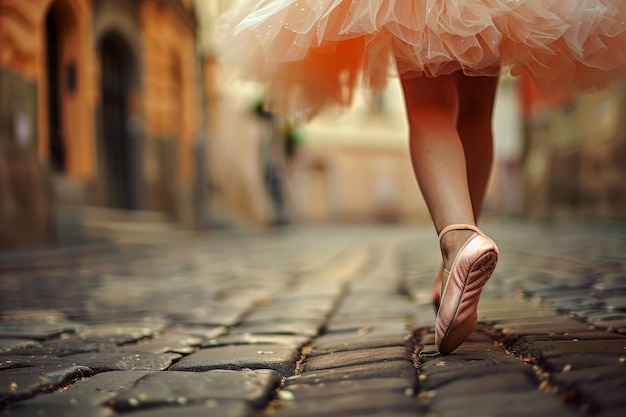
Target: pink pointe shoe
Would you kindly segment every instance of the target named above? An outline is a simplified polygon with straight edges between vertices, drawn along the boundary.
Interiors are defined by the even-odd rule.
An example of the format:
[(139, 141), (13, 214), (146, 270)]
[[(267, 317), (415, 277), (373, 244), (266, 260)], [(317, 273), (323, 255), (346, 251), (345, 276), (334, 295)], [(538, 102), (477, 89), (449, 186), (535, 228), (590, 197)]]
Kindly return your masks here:
[(498, 250), (494, 242), (480, 231), (476, 226), (460, 224), (454, 224), (444, 228), (439, 235), (440, 240), (447, 233), (454, 230), (471, 230), (475, 232), (466, 242), (456, 256), (450, 269), (449, 276), (443, 287), (440, 304), (437, 314), (435, 329), (435, 341), (437, 348), (441, 354), (448, 354), (452, 352), (465, 341), (475, 329), (477, 325), (477, 308), (483, 287), (492, 274), (498, 260)]

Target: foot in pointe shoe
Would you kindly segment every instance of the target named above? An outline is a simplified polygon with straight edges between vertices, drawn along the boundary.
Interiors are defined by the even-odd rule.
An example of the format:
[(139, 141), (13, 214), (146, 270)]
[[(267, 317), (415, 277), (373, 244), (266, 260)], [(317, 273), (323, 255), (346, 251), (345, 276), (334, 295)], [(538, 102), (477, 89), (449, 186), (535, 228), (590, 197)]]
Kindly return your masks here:
[(447, 278), (443, 283), (435, 328), (435, 343), (440, 353), (445, 354), (450, 353), (463, 343), (475, 329), (477, 325), (477, 307), (483, 287), (492, 274), (498, 260), (498, 249), (494, 242), (475, 226), (455, 224), (448, 226), (439, 233), (439, 240), (447, 233), (454, 230), (470, 230), (474, 232), (461, 248), (454, 259)]

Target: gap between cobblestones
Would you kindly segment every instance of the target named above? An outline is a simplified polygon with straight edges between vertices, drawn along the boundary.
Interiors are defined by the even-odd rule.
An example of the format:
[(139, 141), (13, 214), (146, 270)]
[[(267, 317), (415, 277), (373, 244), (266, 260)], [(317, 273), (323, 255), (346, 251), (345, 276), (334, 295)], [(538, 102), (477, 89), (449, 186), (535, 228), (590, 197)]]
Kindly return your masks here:
[[(384, 255), (379, 252), (372, 252), (368, 268), (363, 268), (358, 275), (358, 279), (351, 279), (343, 280), (342, 290), (333, 307), (326, 317), (326, 324), (316, 336), (307, 344), (301, 350), (301, 355), (300, 359), (297, 363), (294, 375), (290, 378), (285, 378), (282, 384), (276, 391), (275, 396), (261, 413), (266, 414), (276, 414), (290, 416), (293, 411), (287, 407), (296, 399), (291, 390), (296, 383), (296, 388), (306, 387), (310, 387), (313, 391), (317, 390), (324, 391), (326, 386), (330, 387), (337, 383), (345, 378), (337, 379), (330, 374), (325, 377), (320, 376), (326, 372), (350, 372), (355, 370), (355, 365), (350, 365), (349, 361), (338, 366), (338, 368), (322, 368), (318, 371), (307, 371), (306, 364), (307, 360), (317, 359), (324, 356), (319, 354), (311, 356), (316, 342), (322, 339), (326, 336), (334, 336), (345, 334), (347, 338), (350, 332), (336, 331), (332, 333), (328, 333), (327, 324), (332, 322), (333, 320), (345, 305), (348, 297), (352, 295), (354, 291), (358, 291), (357, 285), (366, 279), (367, 276), (372, 274), (384, 261)], [(390, 295), (395, 295), (403, 299), (412, 304), (412, 300), (408, 291), (401, 290), (407, 287), (397, 280), (395, 283), (391, 282), (392, 288)], [(356, 403), (351, 405), (341, 404), (337, 403), (337, 408), (332, 411), (331, 415), (341, 414), (342, 406), (348, 408), (344, 411), (352, 415), (360, 415), (358, 409), (362, 406)], [(409, 387), (405, 388), (402, 394), (401, 400), (408, 399), (418, 390), (417, 379), (417, 371), (411, 363), (415, 382)], [(408, 347), (411, 353), (411, 358), (413, 358), (417, 348), (417, 344), (413, 332), (407, 329), (406, 334), (411, 337), (404, 339), (403, 345)], [(311, 398), (316, 398), (315, 402), (319, 404), (319, 410), (315, 404), (316, 410), (312, 415), (326, 415), (326, 411), (324, 407), (325, 398), (323, 393), (318, 393), (321, 397), (314, 396)], [(314, 377), (320, 375), (318, 383), (313, 379), (310, 386), (305, 383), (298, 383), (299, 380), (294, 378), (302, 377), (307, 378)], [(357, 333), (367, 334), (375, 328), (367, 326), (358, 330)], [(309, 403), (305, 398), (302, 412), (308, 416), (311, 411), (308, 409)], [(376, 364), (380, 365), (385, 363), (385, 358), (380, 359), (372, 358), (372, 365)], [(327, 400), (332, 404), (337, 402), (337, 397), (331, 395)], [(385, 386), (384, 381), (396, 381), (392, 375), (388, 375), (393, 379), (384, 379), (379, 383)], [(415, 404), (415, 409), (411, 406), (412, 412), (419, 408), (418, 404)], [(347, 398), (356, 393), (346, 392)], [(349, 350), (342, 353), (349, 353), (360, 352)], [(399, 405), (399, 409), (403, 409), (407, 404)], [(367, 382), (371, 379), (364, 379), (363, 384), (367, 385)], [(336, 351), (334, 355), (340, 355), (342, 351)], [(404, 318), (403, 321), (405, 326), (409, 325)], [(387, 398), (390, 394), (384, 394), (383, 398)], [(337, 385), (336, 388), (341, 390), (341, 385)], [(292, 415), (301, 415), (298, 411)], [(286, 385), (287, 382), (291, 382), (291, 385)], [(330, 351), (330, 356), (334, 353)], [(300, 393), (297, 388), (296, 393)], [(364, 348), (366, 352), (369, 349)], [(356, 364), (356, 368), (360, 368)], [(364, 393), (361, 395), (368, 395)]]
[[(292, 377), (302, 375), (304, 362), (311, 352), (315, 341), (327, 333), (327, 326), (342, 305), (351, 288), (350, 282), (356, 279), (358, 275), (366, 274), (377, 262), (376, 256), (371, 248), (361, 248), (354, 251), (340, 254), (332, 260), (323, 270), (319, 270), (307, 277), (295, 277), (288, 281), (287, 288), (294, 289), (303, 281), (316, 282), (331, 277), (335, 280), (340, 280), (339, 292), (334, 301), (331, 308), (326, 314), (322, 325), (317, 335), (310, 339), (300, 350), (300, 356), (296, 364)], [(270, 397), (266, 406), (260, 412), (265, 415), (274, 413), (283, 407), (286, 401), (292, 400), (291, 393), (284, 389), (286, 378), (282, 378), (281, 384)], [(348, 257), (348, 261), (342, 266), (342, 257)], [(358, 254), (355, 259), (354, 253)], [(351, 254), (353, 259), (349, 259)]]

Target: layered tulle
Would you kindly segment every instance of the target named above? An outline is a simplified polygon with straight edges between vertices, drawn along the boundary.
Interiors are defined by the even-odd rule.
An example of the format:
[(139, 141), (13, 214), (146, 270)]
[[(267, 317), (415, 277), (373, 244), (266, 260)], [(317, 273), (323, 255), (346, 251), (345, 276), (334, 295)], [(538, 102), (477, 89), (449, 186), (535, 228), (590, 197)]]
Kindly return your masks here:
[(219, 56), (227, 68), (238, 70), (246, 77), (265, 83), (269, 105), (276, 111), (308, 117), (327, 105), (348, 105), (354, 90), (360, 83), (374, 90), (383, 88), (389, 75), (436, 77), (461, 70), (468, 75), (498, 75), (501, 71), (528, 72), (540, 88), (554, 92), (598, 87), (626, 73), (626, 2), (619, 0), (298, 0), (240, 0), (217, 21)]

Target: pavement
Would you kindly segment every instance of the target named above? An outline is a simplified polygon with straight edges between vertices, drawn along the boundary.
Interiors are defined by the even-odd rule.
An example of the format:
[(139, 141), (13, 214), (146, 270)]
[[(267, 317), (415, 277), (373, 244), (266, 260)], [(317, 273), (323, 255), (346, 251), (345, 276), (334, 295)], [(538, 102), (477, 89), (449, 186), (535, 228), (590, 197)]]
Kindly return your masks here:
[(439, 263), (436, 238), (430, 225), (289, 227), (276, 232), (248, 234), (228, 232), (200, 235), (170, 233), (135, 240), (105, 241), (0, 253), (0, 416), (174, 416), (178, 417), (215, 416), (390, 416), (626, 416), (626, 223), (567, 223), (487, 222), (482, 228), (498, 243), (501, 254), (496, 272), (485, 288), (479, 308), (480, 322), (476, 331), (454, 354), (439, 356), (434, 346), (434, 315), (429, 296)]

